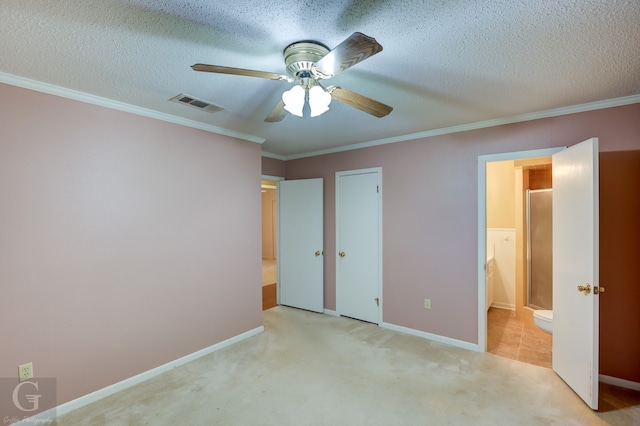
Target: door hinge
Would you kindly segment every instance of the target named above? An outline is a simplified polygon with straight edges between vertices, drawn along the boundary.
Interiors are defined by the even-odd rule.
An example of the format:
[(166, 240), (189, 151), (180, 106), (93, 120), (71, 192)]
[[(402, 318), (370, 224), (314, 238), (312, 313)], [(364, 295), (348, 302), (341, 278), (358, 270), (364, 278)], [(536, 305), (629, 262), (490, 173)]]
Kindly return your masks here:
[(378, 184), (376, 188), (378, 189), (376, 189), (378, 194), (379, 192), (379, 186)]
[(375, 301), (377, 305), (378, 307), (379, 305), (379, 298), (377, 297), (376, 296)]

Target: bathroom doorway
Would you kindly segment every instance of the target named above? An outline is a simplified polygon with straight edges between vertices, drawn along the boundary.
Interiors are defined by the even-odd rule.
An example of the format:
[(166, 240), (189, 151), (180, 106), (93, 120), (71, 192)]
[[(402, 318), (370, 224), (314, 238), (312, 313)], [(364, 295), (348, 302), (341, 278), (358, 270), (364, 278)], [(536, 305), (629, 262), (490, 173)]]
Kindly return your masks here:
[[(486, 295), (485, 300), (486, 318), (485, 329), (481, 332), (486, 335), (485, 350), (496, 355), (544, 367), (551, 368), (552, 336), (534, 325), (532, 303), (535, 308), (546, 307), (534, 305), (541, 301), (532, 300), (531, 296), (537, 296), (538, 290), (530, 288), (530, 272), (535, 277), (540, 275), (537, 269), (532, 270), (530, 245), (531, 237), (528, 225), (527, 202), (528, 196), (532, 191), (551, 190), (551, 155), (525, 157), (517, 158), (520, 153), (515, 153), (515, 158), (486, 162), (485, 178), (485, 251), (486, 255), (484, 269)], [(543, 255), (550, 255), (550, 248), (535, 246)], [(545, 295), (544, 305), (551, 302)], [(542, 294), (548, 294), (543, 289)]]

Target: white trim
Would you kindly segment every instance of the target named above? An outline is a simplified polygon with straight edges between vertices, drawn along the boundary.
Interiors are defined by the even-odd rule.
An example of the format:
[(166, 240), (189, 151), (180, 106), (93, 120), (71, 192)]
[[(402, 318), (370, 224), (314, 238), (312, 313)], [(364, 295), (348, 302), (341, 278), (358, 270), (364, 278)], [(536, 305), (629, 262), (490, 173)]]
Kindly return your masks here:
[(506, 117), (461, 125), (431, 130), (388, 138), (354, 144), (292, 155), (284, 156), (284, 160), (291, 160), (352, 150), (407, 141), (436, 136), (461, 132), (486, 128), (559, 116), (608, 108), (633, 104), (640, 103), (640, 95), (629, 96), (558, 108)]
[(600, 373), (599, 378), (600, 382), (620, 387), (635, 390), (640, 392), (640, 383), (631, 381), (601, 374)]
[(270, 153), (271, 152), (262, 151), (261, 156), (271, 158), (284, 161), (288, 160), (286, 156)]
[(486, 352), (487, 346), (487, 320), (486, 297), (486, 281), (485, 277), (486, 255), (486, 163), (491, 162), (532, 158), (547, 157), (566, 148), (567, 147), (561, 147), (557, 148), (553, 148), (484, 155), (478, 156), (478, 175), (477, 179), (478, 183), (478, 221), (477, 225), (478, 229), (477, 269), (478, 291), (478, 341), (477, 350), (481, 352)]
[(478, 351), (478, 345), (464, 341), (417, 330), (410, 328), (382, 322), (380, 327), (399, 332), (423, 338), (445, 344), (473, 351)]
[(78, 398), (46, 411), (15, 424), (19, 424), (30, 425), (34, 423), (33, 419), (42, 418), (49, 418), (62, 416), (87, 405), (146, 381), (154, 377), (202, 357), (258, 334), (264, 332), (264, 326), (260, 326), (253, 329), (213, 345), (144, 372), (128, 378)]
[(281, 190), (279, 181), (277, 181), (276, 186), (276, 304), (279, 305), (281, 304), (281, 264), (280, 260), (281, 258), (280, 223), (281, 207), (280, 203), (281, 199)]
[(494, 301), (491, 305), (490, 307), (494, 307), (494, 308), (512, 311), (515, 311), (515, 304), (504, 303), (500, 302), (496, 302)]
[(337, 311), (333, 310), (330, 310), (325, 308), (323, 312), (323, 313), (327, 315), (336, 317), (340, 317), (340, 316)]
[(383, 274), (382, 268), (383, 262), (383, 243), (382, 239), (383, 231), (383, 210), (382, 208), (383, 188), (382, 167), (376, 167), (372, 168), (358, 169), (355, 170), (341, 171), (335, 173), (335, 233), (336, 250), (335, 254), (336, 268), (336, 309), (339, 316), (340, 314), (338, 309), (339, 303), (339, 298), (338, 298), (340, 282), (339, 278), (338, 257), (339, 247), (337, 247), (339, 241), (339, 233), (340, 229), (339, 220), (339, 177), (343, 176), (363, 174), (376, 174), (379, 194), (378, 199), (378, 293), (378, 318), (377, 323), (380, 324), (383, 322)]
[(265, 142), (265, 139), (256, 136), (238, 132), (172, 115), (136, 106), (70, 89), (1, 72), (0, 73), (0, 83), (3, 83), (36, 91), (117, 110), (197, 129), (261, 144)]
[[(283, 155), (262, 151), (262, 156), (285, 161), (370, 147), (448, 134), (552, 117), (633, 104), (640, 103), (640, 95), (629, 96), (564, 107), (501, 118), (431, 130), (332, 148), (291, 155)], [(258, 136), (237, 132), (227, 129), (144, 108), (66, 88), (6, 73), (0, 71), (0, 82), (11, 85), (105, 107), (189, 127), (253, 142), (263, 144), (267, 139)]]

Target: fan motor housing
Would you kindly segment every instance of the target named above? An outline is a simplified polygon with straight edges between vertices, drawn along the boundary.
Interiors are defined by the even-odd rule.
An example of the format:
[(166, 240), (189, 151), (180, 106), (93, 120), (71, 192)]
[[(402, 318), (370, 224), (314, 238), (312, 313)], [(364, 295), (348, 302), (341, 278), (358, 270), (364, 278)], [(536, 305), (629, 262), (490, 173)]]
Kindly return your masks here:
[(316, 41), (300, 41), (291, 44), (285, 48), (283, 53), (287, 72), (291, 77), (298, 79), (311, 77), (311, 71), (316, 62), (326, 55), (329, 51), (328, 47)]

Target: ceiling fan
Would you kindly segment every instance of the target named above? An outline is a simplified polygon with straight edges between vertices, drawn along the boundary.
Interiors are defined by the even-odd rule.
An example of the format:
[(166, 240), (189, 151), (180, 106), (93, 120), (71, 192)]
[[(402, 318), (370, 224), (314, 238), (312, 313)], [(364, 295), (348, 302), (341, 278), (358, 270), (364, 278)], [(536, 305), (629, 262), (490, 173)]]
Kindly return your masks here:
[(306, 96), (308, 97), (312, 117), (327, 112), (330, 101), (333, 99), (379, 118), (388, 115), (394, 108), (354, 92), (335, 85), (324, 88), (319, 81), (327, 79), (382, 51), (382, 47), (375, 39), (358, 32), (355, 32), (332, 50), (317, 41), (300, 41), (290, 44), (283, 51), (287, 74), (283, 74), (206, 64), (196, 64), (191, 67), (195, 71), (237, 75), (288, 81), (296, 84), (292, 89), (284, 93), (281, 100), (266, 118), (264, 122), (280, 122), (288, 112), (301, 117)]

